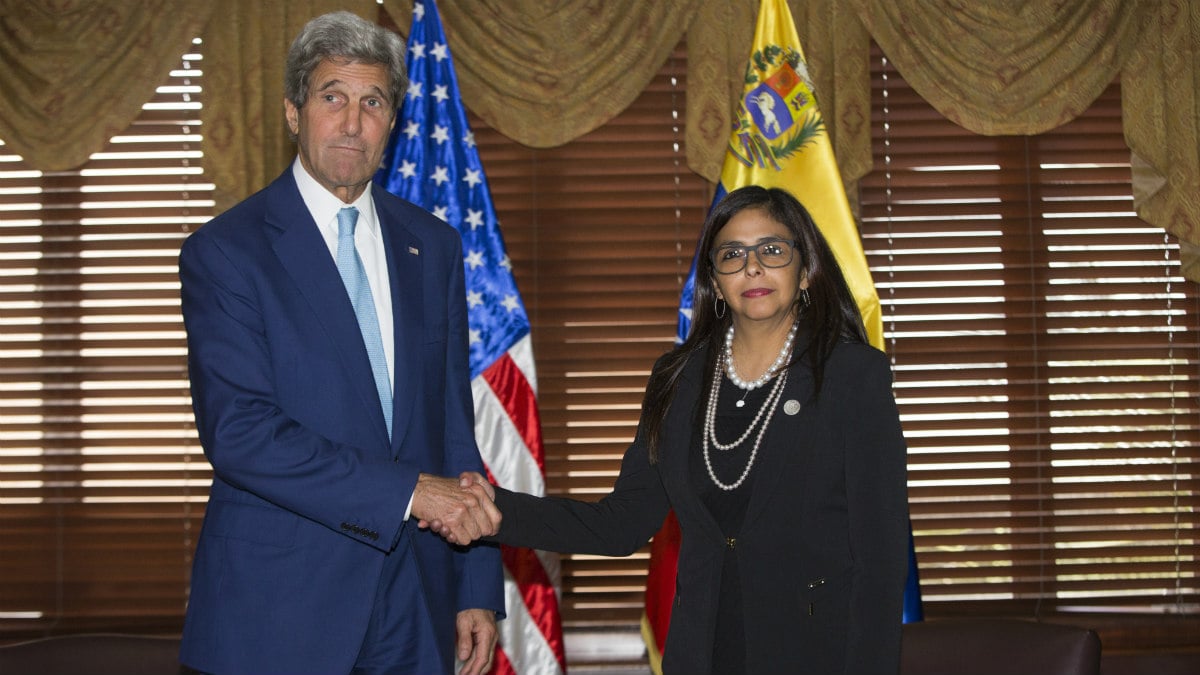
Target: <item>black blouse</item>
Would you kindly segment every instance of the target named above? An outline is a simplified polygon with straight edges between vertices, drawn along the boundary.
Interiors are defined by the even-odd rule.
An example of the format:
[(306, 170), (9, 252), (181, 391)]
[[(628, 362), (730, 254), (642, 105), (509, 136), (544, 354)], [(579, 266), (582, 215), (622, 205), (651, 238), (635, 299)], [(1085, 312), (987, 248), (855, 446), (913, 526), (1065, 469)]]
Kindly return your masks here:
[[(736, 489), (727, 491), (716, 485), (708, 474), (703, 455), (703, 415), (707, 412), (708, 391), (701, 396), (704, 406), (693, 436), (689, 475), (691, 484), (719, 526), (727, 541), (722, 572), (716, 632), (713, 641), (713, 673), (736, 675), (746, 672), (746, 661), (742, 597), (739, 581), (736, 543), (752, 493), (758, 465), (769, 448), (762, 445), (746, 480)], [(723, 444), (728, 444), (743, 434), (758, 413), (775, 383), (774, 378), (763, 386), (748, 392), (739, 388), (723, 375), (718, 400), (715, 425), (717, 439)], [(709, 457), (717, 478), (726, 485), (736, 482), (741, 476), (750, 457), (759, 427), (738, 446), (725, 452), (709, 445)], [(735, 405), (744, 396), (744, 407)], [(782, 414), (781, 406), (774, 411), (776, 415)]]

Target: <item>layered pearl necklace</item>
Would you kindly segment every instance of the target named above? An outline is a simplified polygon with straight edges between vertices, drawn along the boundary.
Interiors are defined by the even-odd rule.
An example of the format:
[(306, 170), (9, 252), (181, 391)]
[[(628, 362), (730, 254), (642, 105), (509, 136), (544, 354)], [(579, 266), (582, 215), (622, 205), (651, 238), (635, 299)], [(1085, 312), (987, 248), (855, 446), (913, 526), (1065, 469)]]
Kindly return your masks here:
[[(747, 382), (741, 378), (737, 372), (734, 362), (732, 348), (734, 336), (734, 327), (731, 323), (726, 334), (723, 354), (726, 374), (734, 385), (747, 392), (761, 387), (776, 374), (790, 356), (791, 350), (798, 328), (798, 323), (794, 323), (788, 333), (778, 356), (760, 377), (755, 380)], [(736, 402), (736, 406), (740, 408), (745, 406), (745, 394), (742, 399)]]
[[(735, 490), (744, 483), (755, 461), (763, 437), (780, 399), (787, 379), (786, 370), (778, 377), (755, 417), (742, 435), (729, 444), (722, 444), (717, 440), (715, 430), (716, 414), (723, 370), (739, 388), (749, 391), (761, 387), (775, 375), (790, 355), (791, 349), (797, 330), (795, 323), (789, 332), (779, 356), (761, 377), (752, 382), (747, 383), (738, 378), (733, 367), (732, 356), (733, 326), (727, 333), (725, 348), (717, 361), (705, 416), (703, 435), (703, 458), (710, 478), (716, 486), (725, 491)], [(761, 421), (761, 425), (746, 465), (741, 475), (735, 482), (728, 484), (721, 481), (714, 471), (710, 454), (710, 445), (720, 451), (730, 451), (746, 441)], [(744, 398), (738, 402), (738, 407), (744, 406)]]

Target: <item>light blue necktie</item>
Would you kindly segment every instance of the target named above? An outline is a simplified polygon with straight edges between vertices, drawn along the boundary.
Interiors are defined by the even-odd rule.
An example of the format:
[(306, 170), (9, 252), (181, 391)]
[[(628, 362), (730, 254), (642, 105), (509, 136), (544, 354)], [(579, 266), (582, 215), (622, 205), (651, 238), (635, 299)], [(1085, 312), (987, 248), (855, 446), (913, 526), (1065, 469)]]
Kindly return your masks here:
[(369, 357), (378, 394), (390, 439), (392, 419), (392, 394), (380, 329), (372, 294), (363, 264), (355, 246), (354, 232), (359, 213), (355, 207), (344, 207), (337, 213), (338, 227), (337, 267), (352, 303)]

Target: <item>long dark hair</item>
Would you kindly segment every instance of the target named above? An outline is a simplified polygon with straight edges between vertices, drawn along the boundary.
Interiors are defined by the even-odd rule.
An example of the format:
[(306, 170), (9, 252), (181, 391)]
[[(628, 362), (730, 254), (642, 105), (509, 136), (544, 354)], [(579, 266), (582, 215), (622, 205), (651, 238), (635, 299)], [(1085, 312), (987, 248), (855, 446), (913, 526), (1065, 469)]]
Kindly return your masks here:
[(703, 372), (705, 391), (710, 386), (724, 334), (732, 320), (728, 312), (720, 319), (715, 312), (714, 272), (709, 256), (718, 233), (737, 214), (746, 209), (761, 209), (773, 220), (787, 227), (798, 243), (797, 252), (801, 269), (800, 279), (807, 278), (809, 302), (806, 308), (796, 307), (797, 316), (811, 338), (803, 354), (792, 354), (793, 362), (806, 357), (813, 371), (818, 394), (822, 385), (824, 364), (839, 341), (868, 342), (860, 312), (832, 251), (805, 208), (793, 195), (783, 189), (748, 186), (730, 192), (712, 208), (704, 225), (697, 251), (691, 330), (685, 341), (661, 359), (648, 382), (643, 402), (644, 432), (652, 463), (657, 461), (663, 423), (677, 389), (679, 378), (689, 360), (699, 352), (707, 350), (706, 363)]

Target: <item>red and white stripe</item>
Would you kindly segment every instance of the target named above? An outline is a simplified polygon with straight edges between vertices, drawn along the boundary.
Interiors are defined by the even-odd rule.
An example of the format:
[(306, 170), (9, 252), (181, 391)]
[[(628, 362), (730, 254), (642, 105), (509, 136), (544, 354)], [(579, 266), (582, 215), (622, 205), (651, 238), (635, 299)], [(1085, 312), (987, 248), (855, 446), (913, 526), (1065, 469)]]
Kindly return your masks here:
[[(536, 380), (530, 335), (525, 335), (472, 382), (475, 414), (475, 437), (491, 478), (496, 484), (515, 491), (539, 495), (545, 495), (544, 456), (536, 397)], [(496, 675), (562, 675), (567, 673), (558, 602), (560, 573), (558, 559), (554, 554), (504, 546), (503, 551), (507, 619), (499, 623), (500, 637), (492, 673)]]

